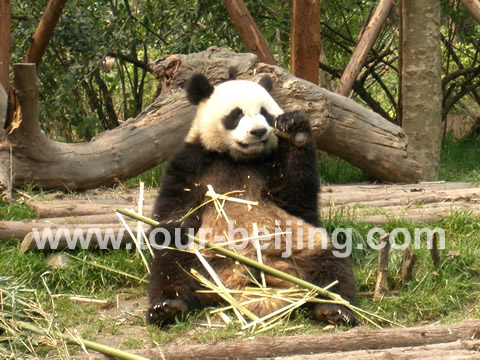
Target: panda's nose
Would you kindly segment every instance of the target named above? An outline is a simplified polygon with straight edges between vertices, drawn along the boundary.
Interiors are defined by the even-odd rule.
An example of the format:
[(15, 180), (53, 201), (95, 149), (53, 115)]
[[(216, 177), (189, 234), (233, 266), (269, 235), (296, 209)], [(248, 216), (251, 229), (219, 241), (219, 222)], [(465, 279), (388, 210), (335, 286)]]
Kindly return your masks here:
[(250, 134), (256, 137), (261, 138), (266, 134), (267, 130), (266, 128), (258, 128), (250, 131)]

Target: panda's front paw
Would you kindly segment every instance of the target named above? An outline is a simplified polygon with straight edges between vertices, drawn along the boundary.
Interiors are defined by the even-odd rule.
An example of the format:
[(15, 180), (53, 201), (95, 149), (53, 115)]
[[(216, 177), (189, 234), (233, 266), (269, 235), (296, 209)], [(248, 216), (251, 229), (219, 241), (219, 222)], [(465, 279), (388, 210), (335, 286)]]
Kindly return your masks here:
[(311, 136), (311, 129), (310, 122), (308, 116), (304, 112), (298, 111), (293, 111), (278, 116), (275, 120), (274, 127), (275, 127), (277, 136), (287, 138), (295, 144), (295, 145), (300, 146), (304, 145), (308, 141)]
[(336, 325), (340, 325), (355, 326), (355, 318), (353, 312), (347, 308), (343, 306), (337, 304), (325, 303), (320, 303), (315, 306), (312, 311), (312, 315), (316, 320)]
[(182, 300), (178, 299), (166, 299), (156, 303), (151, 306), (147, 312), (146, 317), (147, 323), (157, 325), (163, 325), (175, 322), (176, 317), (181, 318), (188, 312), (188, 307), (186, 303)]

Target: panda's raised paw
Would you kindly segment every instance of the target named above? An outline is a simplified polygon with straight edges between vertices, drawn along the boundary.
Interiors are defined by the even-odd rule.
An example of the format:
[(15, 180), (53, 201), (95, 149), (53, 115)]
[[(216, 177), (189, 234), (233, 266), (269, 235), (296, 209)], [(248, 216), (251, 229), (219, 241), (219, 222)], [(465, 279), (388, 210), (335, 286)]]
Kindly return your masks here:
[(188, 311), (188, 307), (186, 303), (182, 300), (178, 299), (164, 299), (152, 305), (148, 310), (146, 316), (146, 320), (148, 324), (160, 325), (164, 325), (169, 323), (173, 323), (177, 317), (182, 318)]
[(355, 326), (355, 318), (352, 311), (343, 306), (335, 304), (324, 303), (320, 303), (315, 306), (312, 311), (312, 315), (314, 319), (324, 322), (336, 325), (340, 325)]
[(294, 111), (280, 115), (275, 119), (274, 126), (276, 130), (276, 134), (281, 137), (287, 138), (297, 145), (302, 145), (306, 143), (308, 139), (311, 134), (311, 128), (310, 123), (308, 117), (304, 112), (298, 111)]

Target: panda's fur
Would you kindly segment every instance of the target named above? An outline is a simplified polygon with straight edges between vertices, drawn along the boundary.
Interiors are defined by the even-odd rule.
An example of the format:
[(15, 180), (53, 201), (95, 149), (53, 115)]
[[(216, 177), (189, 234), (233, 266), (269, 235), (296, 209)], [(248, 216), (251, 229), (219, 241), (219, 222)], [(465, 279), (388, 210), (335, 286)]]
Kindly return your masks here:
[[(355, 301), (356, 287), (350, 259), (335, 257), (327, 239), (314, 229), (319, 224), (317, 203), (319, 184), (315, 146), (309, 121), (303, 112), (284, 113), (270, 95), (271, 81), (269, 77), (263, 77), (259, 84), (241, 80), (229, 81), (213, 87), (204, 75), (196, 74), (186, 84), (187, 97), (191, 103), (198, 106), (196, 115), (183, 145), (170, 161), (165, 171), (159, 196), (154, 209), (154, 217), (164, 232), (158, 232), (155, 238), (157, 244), (164, 244), (165, 230), (173, 237), (181, 233), (182, 245), (187, 241), (190, 228), (198, 236), (210, 242), (218, 242), (229, 229), (225, 216), (220, 216), (213, 203), (201, 206), (209, 199), (206, 195), (209, 184), (217, 194), (235, 192), (228, 196), (259, 202), (249, 206), (239, 202), (225, 201), (223, 210), (235, 229), (244, 228), (249, 236), (254, 233), (254, 228), (267, 229), (270, 234), (285, 232), (291, 236), (291, 256), (285, 257), (287, 235), (277, 235), (279, 246), (274, 246), (273, 235), (268, 241), (270, 246), (262, 251), (263, 263), (321, 286), (326, 286), (338, 279), (338, 283), (331, 290), (351, 302)], [(188, 272), (193, 268), (208, 277), (208, 274), (194, 253), (172, 249), (158, 250), (151, 266), (151, 277), (148, 289), (151, 308), (147, 311), (147, 323), (162, 325), (193, 310), (222, 303), (219, 295), (197, 291), (205, 289)], [(233, 289), (255, 286), (246, 275), (250, 272), (260, 281), (260, 273), (254, 269), (249, 269), (231, 259), (216, 255), (212, 250), (202, 250), (203, 254), (226, 287)], [(353, 313), (339, 305), (322, 303), (309, 306), (315, 319), (337, 323), (354, 323)], [(250, 303), (248, 307), (260, 317), (285, 305), (284, 301), (273, 299)], [(288, 288), (292, 284), (266, 274), (267, 287)], [(237, 251), (241, 254), (256, 259), (257, 253), (250, 240), (247, 247)], [(313, 235), (313, 247), (308, 248), (307, 235), (310, 230)], [(244, 234), (236, 233), (230, 241), (244, 239)], [(185, 216), (190, 210), (197, 208), (191, 215)]]

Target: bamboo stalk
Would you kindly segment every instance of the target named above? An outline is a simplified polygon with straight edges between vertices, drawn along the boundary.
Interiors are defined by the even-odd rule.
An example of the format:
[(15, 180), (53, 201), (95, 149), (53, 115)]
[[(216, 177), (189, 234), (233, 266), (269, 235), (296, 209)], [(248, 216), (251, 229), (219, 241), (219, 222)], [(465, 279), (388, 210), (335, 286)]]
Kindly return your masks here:
[[(245, 265), (253, 267), (268, 274), (291, 283), (298, 286), (312, 291), (321, 296), (332, 299), (336, 303), (347, 307), (371, 324), (381, 329), (381, 327), (365, 315), (368, 315), (397, 326), (403, 327), (402, 325), (394, 322), (382, 317), (359, 308), (353, 305), (348, 301), (344, 299), (339, 295), (291, 275), (284, 272), (263, 264), (261, 264), (249, 258), (228, 250), (222, 247), (213, 245), (204, 240), (193, 237), (191, 237), (194, 242), (204, 248), (213, 250), (220, 254), (231, 258)], [(161, 223), (149, 218), (124, 209), (116, 209), (115, 211), (124, 215), (144, 222), (152, 226), (157, 226)]]
[(15, 323), (18, 327), (36, 334), (43, 336), (50, 334), (69, 342), (84, 346), (89, 349), (94, 350), (103, 354), (121, 359), (130, 360), (148, 360), (148, 358), (142, 356), (129, 353), (101, 344), (95, 342), (74, 337), (74, 336), (62, 333), (55, 331), (50, 331), (44, 330), (33, 325), (22, 321), (15, 321)]
[[(289, 282), (300, 287), (315, 291), (319, 295), (335, 300), (344, 305), (349, 305), (348, 301), (343, 299), (340, 295), (334, 293), (284, 272), (263, 264), (261, 264), (254, 260), (224, 248), (213, 245), (203, 240), (193, 237), (192, 240), (197, 244), (203, 246), (208, 249), (211, 249), (220, 254), (227, 256), (244, 264), (255, 268), (278, 278)], [(143, 221), (148, 224), (154, 226), (158, 226), (160, 223), (156, 221), (124, 209), (116, 209), (115, 211), (135, 219)]]

